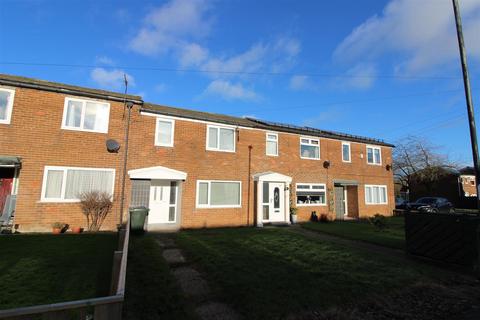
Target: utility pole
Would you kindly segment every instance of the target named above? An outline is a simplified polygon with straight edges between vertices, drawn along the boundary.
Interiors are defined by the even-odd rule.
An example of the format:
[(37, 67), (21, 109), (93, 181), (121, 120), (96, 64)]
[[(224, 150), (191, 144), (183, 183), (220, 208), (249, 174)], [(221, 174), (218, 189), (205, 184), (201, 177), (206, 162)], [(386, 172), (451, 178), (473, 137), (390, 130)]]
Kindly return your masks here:
[(125, 129), (124, 146), (123, 170), (122, 174), (121, 195), (120, 206), (119, 225), (121, 226), (123, 223), (123, 214), (125, 198), (125, 188), (127, 169), (128, 150), (129, 136), (130, 123), (131, 115), (131, 111), (133, 107), (133, 102), (126, 102), (127, 96), (126, 98), (128, 83), (126, 75), (124, 73), (125, 91), (125, 97), (124, 108), (127, 108), (128, 110)]
[(461, 62), (463, 74), (463, 78), (469, 123), (470, 135), (476, 182), (477, 194), (477, 208), (480, 209), (480, 190), (479, 186), (480, 182), (480, 171), (479, 154), (478, 149), (476, 127), (475, 123), (473, 103), (467, 64), (467, 59), (463, 35), (462, 25), (459, 5), (457, 0), (452, 0), (455, 17), (456, 27)]

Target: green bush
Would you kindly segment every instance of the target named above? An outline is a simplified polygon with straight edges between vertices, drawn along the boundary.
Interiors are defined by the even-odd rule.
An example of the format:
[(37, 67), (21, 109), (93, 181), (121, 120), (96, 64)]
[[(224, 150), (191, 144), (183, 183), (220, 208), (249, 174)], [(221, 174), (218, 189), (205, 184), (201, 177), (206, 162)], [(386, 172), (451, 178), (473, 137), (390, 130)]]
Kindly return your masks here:
[(387, 227), (386, 218), (386, 217), (380, 214), (376, 214), (372, 217), (369, 217), (368, 219), (369, 223), (375, 227), (375, 229), (380, 230), (382, 230), (386, 228)]

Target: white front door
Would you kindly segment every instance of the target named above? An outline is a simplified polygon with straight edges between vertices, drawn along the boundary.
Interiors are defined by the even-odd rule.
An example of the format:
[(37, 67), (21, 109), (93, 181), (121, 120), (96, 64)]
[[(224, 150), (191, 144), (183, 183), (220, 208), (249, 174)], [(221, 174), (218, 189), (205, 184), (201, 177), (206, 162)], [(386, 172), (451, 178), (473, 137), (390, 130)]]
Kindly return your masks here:
[(151, 180), (149, 203), (149, 209), (148, 224), (163, 223), (171, 223), (175, 222), (176, 218), (176, 210), (175, 206), (176, 192), (177, 189), (173, 182), (162, 180)]
[(285, 196), (284, 183), (275, 183), (271, 182), (269, 185), (269, 207), (270, 205), (269, 212), (269, 222), (276, 222), (285, 221)]

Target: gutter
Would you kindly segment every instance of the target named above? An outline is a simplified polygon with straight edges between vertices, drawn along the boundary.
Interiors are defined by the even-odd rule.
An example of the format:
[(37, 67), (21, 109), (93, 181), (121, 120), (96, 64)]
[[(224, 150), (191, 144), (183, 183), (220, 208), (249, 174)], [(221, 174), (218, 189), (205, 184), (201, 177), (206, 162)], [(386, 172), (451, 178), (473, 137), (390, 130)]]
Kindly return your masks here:
[(48, 91), (57, 93), (68, 94), (92, 98), (101, 99), (120, 102), (131, 102), (137, 105), (143, 105), (143, 100), (139, 99), (132, 99), (123, 97), (97, 93), (91, 92), (87, 92), (79, 90), (48, 86), (46, 85), (36, 84), (19, 81), (4, 79), (0, 79), (0, 84), (5, 85), (20, 87), (39, 90)]

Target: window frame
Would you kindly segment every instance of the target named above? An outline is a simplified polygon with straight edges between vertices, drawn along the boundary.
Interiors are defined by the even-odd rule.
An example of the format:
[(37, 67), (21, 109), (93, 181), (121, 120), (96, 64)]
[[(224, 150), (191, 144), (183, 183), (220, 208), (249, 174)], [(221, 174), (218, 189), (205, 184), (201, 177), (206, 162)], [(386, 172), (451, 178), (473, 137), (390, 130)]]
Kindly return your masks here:
[[(241, 208), (242, 206), (242, 181), (226, 180), (197, 180), (196, 187), (196, 208), (202, 209), (217, 208)], [(239, 184), (239, 204), (237, 205), (211, 205), (211, 183), (213, 182), (226, 183), (235, 183)], [(207, 200), (208, 204), (199, 204), (199, 189), (200, 183), (207, 183), (208, 185), (208, 195)]]
[[(75, 131), (89, 132), (96, 133), (108, 133), (110, 116), (110, 112), (111, 106), (109, 102), (97, 100), (81, 99), (79, 98), (65, 97), (64, 105), (64, 109), (62, 119), (61, 129)], [(107, 118), (106, 116), (107, 122), (104, 130), (97, 130), (85, 129), (81, 127), (84, 126), (84, 122), (86, 106), (87, 102), (90, 102), (100, 104), (104, 104), (108, 106), (107, 113)], [(70, 101), (82, 102), (82, 110), (80, 122), (80, 127), (74, 127), (66, 125), (66, 120), (69, 100)]]
[[(231, 126), (226, 126), (212, 125), (208, 124), (206, 130), (207, 130), (206, 135), (206, 150), (210, 151), (223, 152), (235, 153), (236, 151), (236, 137), (237, 135), (236, 128)], [(233, 150), (224, 150), (220, 149), (220, 129), (224, 129), (233, 130)], [(209, 147), (210, 128), (216, 128), (217, 130), (217, 147), (215, 148)]]
[[(388, 205), (388, 190), (387, 185), (375, 185), (365, 184), (364, 192), (365, 194), (364, 196), (366, 205)], [(375, 202), (368, 202), (367, 197), (367, 188), (372, 188), (372, 192), (373, 191), (373, 187), (376, 187), (385, 189), (385, 202), (373, 203)], [(372, 194), (372, 201), (373, 199), (373, 192)]]
[[(382, 164), (382, 151), (380, 146), (368, 145), (366, 145), (366, 161), (368, 165), (374, 165), (381, 166)], [(370, 148), (372, 149), (373, 161), (375, 162), (369, 162), (368, 157), (368, 149)], [(375, 155), (374, 150), (379, 150), (379, 163), (376, 163), (375, 160)]]
[[(154, 144), (155, 146), (166, 147), (173, 147), (174, 145), (174, 140), (175, 124), (175, 120), (173, 119), (165, 118), (161, 117), (157, 117), (155, 121), (156, 125), (155, 126), (155, 133)], [(167, 122), (171, 123), (172, 128), (171, 129), (171, 138), (169, 143), (168, 144), (162, 143), (158, 141), (158, 136), (159, 124), (160, 120), (162, 122)]]
[(15, 89), (11, 89), (0, 87), (0, 91), (4, 91), (10, 93), (10, 97), (8, 100), (6, 108), (6, 118), (4, 119), (0, 119), (0, 124), (10, 124), (11, 122), (11, 118), (13, 111), (13, 105), (15, 93)]
[[(278, 133), (270, 132), (266, 132), (266, 140), (265, 151), (267, 156), (279, 156), (279, 140)], [(275, 142), (276, 144), (276, 154), (269, 154), (268, 151), (268, 142)], [(276, 137), (276, 139), (275, 140), (269, 139), (269, 135), (272, 135)]]
[[(350, 163), (352, 162), (351, 155), (351, 143), (349, 142), (343, 141), (342, 143), (342, 147), (341, 151), (342, 155), (342, 162), (346, 163)], [(344, 159), (343, 149), (345, 145), (348, 145), (348, 157), (349, 157), (348, 161)]]
[[(113, 178), (112, 188), (111, 192), (112, 200), (113, 201), (115, 185), (115, 169), (111, 168), (100, 168), (78, 167), (56, 166), (45, 166), (44, 169), (43, 179), (42, 183), (41, 196), (40, 202), (50, 203), (54, 202), (55, 203), (76, 203), (80, 202), (80, 199), (65, 199), (66, 183), (65, 184), (68, 170), (74, 170), (97, 171), (105, 171), (113, 173), (112, 180)], [(48, 173), (49, 170), (63, 171), (62, 183), (61, 198), (46, 198), (45, 196), (46, 192), (46, 188)]]
[[(313, 138), (304, 136), (300, 136), (299, 143), (300, 158), (302, 159), (313, 160), (320, 160), (321, 158), (320, 139), (318, 138)], [(318, 158), (303, 157), (302, 154), (302, 145), (313, 146), (317, 146), (318, 148)], [(303, 144), (302, 139), (306, 139), (309, 140), (309, 143), (304, 143)], [(312, 144), (311, 141), (316, 141), (319, 143), (317, 144)]]
[[(322, 206), (327, 206), (327, 190), (326, 183), (296, 183), (295, 186), (295, 205), (298, 207), (303, 207)], [(301, 185), (308, 185), (310, 189), (299, 189), (303, 191), (305, 190), (308, 191), (312, 191), (316, 190), (311, 187), (316, 186), (323, 186), (324, 188), (323, 190), (325, 194), (325, 198), (324, 196), (325, 202), (323, 203), (316, 203), (300, 204), (298, 203), (297, 192), (299, 191), (298, 186)]]

